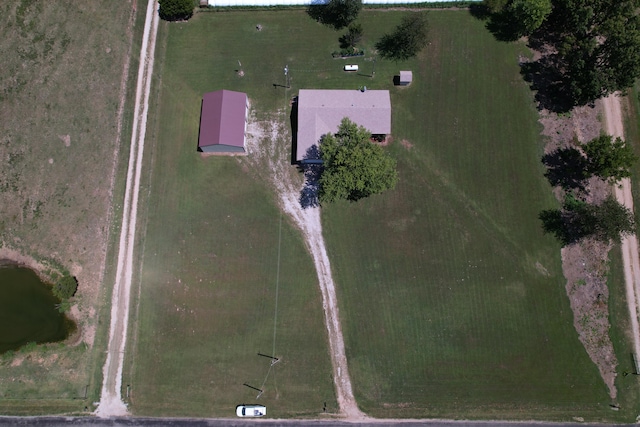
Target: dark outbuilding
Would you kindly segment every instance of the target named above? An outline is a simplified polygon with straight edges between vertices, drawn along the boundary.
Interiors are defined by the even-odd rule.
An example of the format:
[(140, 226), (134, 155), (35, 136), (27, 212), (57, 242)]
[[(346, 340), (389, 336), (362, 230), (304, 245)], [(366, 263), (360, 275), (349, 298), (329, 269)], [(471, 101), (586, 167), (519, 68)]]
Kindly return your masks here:
[(245, 93), (226, 90), (220, 90), (204, 94), (202, 102), (198, 151), (206, 153), (231, 154), (246, 154), (245, 142), (249, 108), (247, 95)]

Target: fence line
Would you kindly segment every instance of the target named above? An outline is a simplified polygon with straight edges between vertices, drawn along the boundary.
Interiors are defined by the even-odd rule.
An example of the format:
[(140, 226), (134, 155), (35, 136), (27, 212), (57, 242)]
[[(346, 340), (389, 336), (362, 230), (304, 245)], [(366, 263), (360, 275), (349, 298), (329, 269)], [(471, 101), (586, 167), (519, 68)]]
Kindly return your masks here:
[[(283, 5), (288, 6), (318, 4), (326, 3), (329, 0), (208, 0), (208, 5), (212, 7), (220, 7), (227, 6), (231, 7), (236, 6), (272, 6)], [(363, 0), (363, 4), (375, 4), (402, 5), (428, 3), (443, 3), (441, 2), (455, 3), (456, 0), (373, 0)], [(470, 1), (482, 1), (480, 0), (457, 0), (467, 2)]]

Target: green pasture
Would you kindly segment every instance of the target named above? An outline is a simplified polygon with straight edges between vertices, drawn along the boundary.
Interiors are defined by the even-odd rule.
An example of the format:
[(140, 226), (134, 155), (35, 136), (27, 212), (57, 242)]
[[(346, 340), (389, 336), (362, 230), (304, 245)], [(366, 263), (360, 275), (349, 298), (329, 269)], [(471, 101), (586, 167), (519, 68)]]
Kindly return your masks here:
[[(132, 326), (135, 330), (124, 384), (128, 384), (130, 409), (137, 415), (199, 416), (234, 417), (236, 404), (257, 402), (267, 405), (269, 417), (315, 416), (337, 410), (320, 293), (311, 259), (298, 232), (280, 211), (275, 195), (256, 175), (254, 159), (227, 157), (202, 157), (196, 152), (202, 93), (218, 89), (246, 89), (241, 85), (248, 81), (260, 88), (254, 79), (235, 80), (234, 62), (227, 68), (220, 50), (227, 50), (226, 41), (215, 40), (226, 32), (217, 20), (235, 15), (197, 15), (187, 24), (161, 24), (156, 68), (158, 95), (153, 104), (147, 155), (150, 197), (144, 206), (141, 242), (142, 247), (139, 306), (133, 313)], [(267, 88), (257, 94), (247, 88), (253, 104), (268, 113), (267, 105), (284, 100), (282, 91), (271, 97), (273, 89), (269, 81)], [(195, 40), (203, 36), (211, 38), (195, 52)], [(258, 353), (279, 358), (276, 365)], [(258, 400), (259, 392), (248, 386), (264, 390)], [(276, 18), (273, 14), (257, 15)]]
[[(632, 406), (623, 404), (618, 412), (612, 411), (606, 387), (576, 336), (560, 262), (560, 248), (553, 238), (542, 234), (538, 212), (556, 205), (540, 161), (542, 146), (532, 95), (519, 74), (518, 59), (527, 55), (523, 45), (497, 43), (482, 25), (464, 12), (431, 13), (431, 44), (420, 58), (400, 65), (415, 72), (413, 85), (392, 91), (394, 141), (388, 148), (399, 161), (400, 182), (396, 190), (355, 204), (342, 203), (323, 208), (323, 224), (336, 279), (350, 370), (357, 398), (364, 412), (377, 416), (534, 419), (570, 420), (574, 416), (592, 420), (613, 419), (633, 420), (636, 415)], [(637, 401), (637, 393), (621, 387), (618, 400)], [(613, 329), (623, 344), (617, 325)], [(628, 354), (620, 349), (620, 359)]]
[[(0, 114), (2, 126), (0, 145), (0, 248), (11, 250), (52, 268), (66, 267), (79, 281), (78, 291), (73, 300), (79, 333), (62, 343), (31, 345), (0, 355), (0, 415), (75, 414), (92, 412), (99, 397), (109, 310), (110, 272), (106, 263), (113, 218), (118, 216), (118, 206), (112, 207), (112, 184), (111, 177), (125, 148), (119, 151), (117, 121), (124, 64), (129, 55), (135, 55), (136, 48), (131, 46), (132, 33), (139, 31), (135, 19), (144, 13), (136, 15), (130, 4), (85, 2), (40, 2), (21, 0), (0, 3), (3, 23), (0, 27), (0, 50), (3, 54), (0, 70)], [(127, 134), (127, 122), (123, 120), (122, 135)], [(121, 144), (126, 147), (128, 137), (122, 136)], [(40, 273), (48, 275), (46, 267)]]
[[(559, 260), (560, 248), (552, 237), (543, 235), (537, 217), (540, 210), (557, 206), (539, 160), (543, 150), (532, 96), (519, 74), (518, 58), (528, 56), (524, 45), (499, 43), (466, 11), (430, 11), (431, 43), (419, 58), (399, 64), (374, 57), (374, 42), (398, 23), (405, 12), (374, 10), (362, 11), (365, 57), (345, 60), (331, 58), (341, 33), (312, 22), (303, 10), (199, 12), (187, 23), (160, 24), (155, 87), (147, 151), (149, 198), (142, 216), (141, 291), (131, 324), (136, 329), (125, 375), (131, 410), (138, 415), (232, 416), (235, 404), (255, 401), (257, 393), (243, 383), (265, 390), (259, 399), (275, 417), (314, 416), (336, 408), (321, 302), (313, 267), (300, 236), (278, 209), (273, 190), (258, 177), (266, 175), (251, 159), (200, 157), (196, 152), (201, 94), (223, 88), (247, 92), (256, 121), (289, 124), (290, 102), (300, 88), (390, 89), (393, 107), (392, 140), (388, 148), (399, 161), (400, 182), (396, 190), (355, 204), (339, 204), (323, 207), (324, 230), (339, 292), (340, 310), (354, 389), (361, 408), (371, 416), (468, 418), (630, 420), (636, 416), (625, 403), (636, 401), (629, 390), (620, 388), (621, 411), (613, 412), (605, 386), (576, 336)], [(393, 78), (402, 68), (414, 71), (414, 84), (405, 88), (393, 87)], [(256, 355), (273, 353), (282, 360), (269, 370), (269, 360)], [(345, 63), (359, 64), (358, 73), (342, 72)], [(287, 151), (290, 135), (278, 135)]]

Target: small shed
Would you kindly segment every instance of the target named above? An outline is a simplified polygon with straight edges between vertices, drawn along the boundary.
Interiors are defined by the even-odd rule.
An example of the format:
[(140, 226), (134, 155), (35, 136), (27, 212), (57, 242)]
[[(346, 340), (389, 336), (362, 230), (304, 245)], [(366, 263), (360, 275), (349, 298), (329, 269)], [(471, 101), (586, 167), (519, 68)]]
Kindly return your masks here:
[(413, 78), (412, 73), (412, 71), (400, 71), (399, 81), (399, 85), (404, 86), (411, 84)]
[(198, 151), (206, 153), (229, 154), (246, 154), (245, 144), (248, 115), (248, 99), (245, 93), (226, 90), (214, 91), (203, 95), (198, 146)]

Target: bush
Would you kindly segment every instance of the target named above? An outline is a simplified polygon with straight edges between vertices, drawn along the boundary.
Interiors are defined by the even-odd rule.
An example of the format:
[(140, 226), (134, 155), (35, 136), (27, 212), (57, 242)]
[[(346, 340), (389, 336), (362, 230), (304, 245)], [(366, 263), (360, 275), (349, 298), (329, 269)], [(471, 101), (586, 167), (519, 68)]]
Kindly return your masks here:
[(399, 26), (390, 34), (386, 34), (377, 42), (376, 46), (382, 58), (398, 61), (403, 61), (415, 56), (426, 46), (428, 39), (428, 25), (426, 13), (420, 12), (409, 12), (403, 19)]
[(76, 278), (72, 276), (67, 272), (53, 287), (53, 294), (59, 299), (64, 302), (74, 296), (77, 290), (78, 284)]
[(161, 19), (169, 21), (175, 21), (188, 20), (192, 16), (195, 5), (194, 0), (159, 0), (160, 7), (159, 10), (159, 15)]
[(332, 52), (332, 57), (337, 58), (344, 58), (351, 57), (364, 56), (365, 52), (363, 50), (361, 51), (355, 51), (357, 50), (350, 48), (352, 49), (341, 49), (340, 51), (336, 51)]

